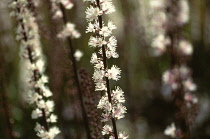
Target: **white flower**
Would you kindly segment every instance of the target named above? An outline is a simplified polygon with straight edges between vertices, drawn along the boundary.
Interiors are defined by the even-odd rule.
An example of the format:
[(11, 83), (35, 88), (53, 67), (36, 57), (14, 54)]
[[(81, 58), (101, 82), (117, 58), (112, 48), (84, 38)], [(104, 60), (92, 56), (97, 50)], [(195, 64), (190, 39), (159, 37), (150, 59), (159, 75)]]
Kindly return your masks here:
[(102, 45), (107, 44), (105, 43), (107, 42), (102, 39), (104, 38), (96, 37), (91, 36), (88, 44), (90, 45), (88, 46), (95, 47), (102, 47)]
[(36, 109), (32, 111), (32, 116), (31, 114), (32, 119), (36, 119), (40, 117), (42, 117), (42, 111), (41, 110), (37, 108), (38, 109)]
[(102, 70), (95, 70), (93, 76), (93, 78), (95, 82), (102, 81), (104, 76), (104, 71)]
[(190, 73), (190, 69), (184, 65), (182, 65), (179, 69), (181, 77), (184, 79), (188, 77)]
[(66, 24), (66, 28), (67, 32), (71, 32), (70, 33), (75, 29), (75, 24), (69, 22)]
[(75, 29), (75, 24), (68, 22), (64, 28), (57, 36), (59, 38), (63, 38), (63, 39), (70, 36), (72, 38), (78, 38), (82, 35)]
[(54, 137), (60, 133), (60, 130), (56, 127), (52, 127), (51, 129), (50, 127), (48, 134), (48, 138), (46, 139), (50, 138), (48, 139), (54, 139)]
[(129, 136), (124, 132), (119, 132), (118, 138), (121, 139), (128, 139)]
[(42, 80), (43, 83), (48, 83), (49, 79), (46, 75), (42, 75), (41, 79), (39, 80)]
[(36, 65), (40, 73), (41, 72), (42, 73), (45, 69), (45, 65), (44, 67), (45, 63), (43, 59), (39, 59), (36, 61)]
[(42, 126), (38, 123), (36, 123), (36, 125), (34, 129), (36, 131), (41, 131), (42, 130)]
[(47, 121), (53, 123), (57, 122), (57, 116), (53, 114), (51, 114), (49, 118), (48, 117)]
[(72, 2), (70, 1), (72, 0), (61, 0), (61, 2), (66, 9), (70, 9), (74, 6)]
[(99, 33), (101, 35), (105, 37), (107, 37), (111, 35), (112, 33), (112, 31), (106, 26), (102, 27), (102, 28)]
[(102, 135), (105, 135), (110, 133), (111, 131), (112, 133), (112, 129), (113, 130), (111, 126), (107, 125), (106, 124), (103, 128), (102, 133)]
[(109, 138), (110, 139), (115, 139), (115, 137), (111, 135)]
[(61, 10), (56, 10), (53, 16), (53, 19), (58, 19), (63, 17), (63, 14)]
[(124, 103), (125, 102), (124, 93), (120, 87), (116, 87), (116, 90), (112, 90), (112, 96), (114, 100), (120, 103)]
[(164, 134), (168, 136), (170, 136), (174, 138), (176, 137), (176, 128), (174, 123), (173, 123), (165, 129)]
[(176, 70), (168, 70), (164, 72), (162, 78), (163, 82), (167, 85), (171, 85), (169, 86), (174, 90), (178, 88), (177, 80), (177, 76), (176, 71), (178, 70), (174, 69)]
[(95, 37), (91, 36), (89, 40), (89, 41), (88, 45), (92, 47), (97, 47), (98, 45), (98, 39)]
[(89, 22), (87, 29), (86, 28), (86, 33), (93, 32), (95, 32), (95, 29), (94, 24), (90, 23)]
[(180, 0), (179, 3), (180, 9), (178, 17), (178, 21), (180, 24), (184, 24), (188, 22), (189, 20), (189, 4), (187, 0)]
[(196, 84), (193, 83), (192, 79), (187, 79), (187, 80), (183, 82), (184, 88), (189, 91), (195, 91), (197, 88)]
[(98, 62), (98, 58), (95, 52), (94, 54), (93, 52), (90, 62), (93, 64)]
[(78, 62), (79, 60), (80, 62), (81, 57), (84, 55), (82, 51), (78, 50), (76, 50), (75, 54), (74, 52), (74, 56)]
[(162, 54), (166, 51), (166, 47), (170, 42), (171, 41), (162, 34), (159, 35), (154, 39), (152, 43), (152, 47), (154, 48), (154, 55), (157, 56), (161, 55)]
[(106, 95), (102, 96), (102, 97), (99, 102), (97, 106), (97, 108), (102, 109), (106, 107), (109, 102), (108, 103), (108, 99), (107, 95)]
[(103, 61), (99, 60), (95, 63), (94, 67), (97, 69), (103, 69), (104, 68), (104, 64)]
[(179, 42), (179, 49), (181, 52), (182, 53), (185, 55), (190, 55), (194, 52), (193, 51), (192, 45), (187, 41), (183, 40)]
[(41, 100), (37, 102), (37, 104), (38, 108), (43, 109), (44, 109), (46, 105), (45, 106), (45, 101), (43, 100)]
[(50, 100), (47, 100), (45, 108), (47, 110), (45, 111), (52, 112), (54, 108), (54, 102)]
[(100, 121), (105, 122), (106, 122), (110, 120), (110, 113), (102, 113), (102, 120)]
[(102, 82), (95, 82), (95, 91), (101, 91), (105, 90), (106, 92), (107, 88), (104, 81)]
[(115, 12), (115, 8), (111, 1), (107, 1), (109, 0), (105, 1), (102, 1), (101, 4), (101, 8), (103, 12), (103, 13), (107, 14), (111, 14), (111, 13)]
[(14, 9), (16, 8), (17, 4), (17, 3), (18, 2), (14, 1), (10, 3), (8, 7)]
[(116, 48), (117, 44), (117, 42), (116, 37), (112, 36), (109, 38), (109, 40), (107, 44), (108, 48), (111, 49), (112, 49), (112, 47)]
[(48, 89), (50, 88), (48, 88), (44, 86), (41, 88), (43, 92), (43, 94), (45, 97), (49, 97), (52, 96), (52, 92)]
[(120, 74), (121, 72), (120, 68), (119, 68), (115, 65), (114, 65), (111, 67), (112, 68), (107, 70), (106, 77), (108, 77), (110, 79), (117, 80), (115, 81), (119, 80), (120, 76), (121, 78)]
[(71, 35), (72, 38), (76, 38), (77, 39), (81, 37), (81, 34), (76, 30), (74, 30)]
[(32, 104), (36, 102), (40, 99), (42, 99), (42, 96), (35, 92), (31, 91), (29, 91), (28, 94), (28, 100), (30, 104)]
[(107, 50), (106, 53), (107, 59), (112, 58), (110, 57), (117, 58), (119, 57), (119, 55), (116, 51), (115, 49), (111, 50)]
[(108, 28), (111, 30), (117, 29), (117, 28), (112, 21), (108, 21)]
[(114, 118), (119, 119), (120, 119), (125, 117), (124, 113), (125, 114), (127, 109), (126, 109), (125, 105), (124, 107), (121, 103), (118, 103), (116, 107), (113, 107), (112, 112)]
[(86, 13), (86, 18), (88, 21), (92, 21), (96, 19), (97, 19), (98, 15), (99, 17), (99, 11), (100, 13), (99, 8), (96, 8), (92, 6), (91, 6), (87, 8)]

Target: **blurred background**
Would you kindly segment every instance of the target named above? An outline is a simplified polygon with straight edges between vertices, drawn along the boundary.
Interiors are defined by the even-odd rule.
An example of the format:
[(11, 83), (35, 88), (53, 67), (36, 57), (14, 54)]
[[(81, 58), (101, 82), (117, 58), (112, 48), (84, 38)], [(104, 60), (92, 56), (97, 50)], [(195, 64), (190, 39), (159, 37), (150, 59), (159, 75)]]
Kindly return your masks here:
[[(126, 106), (128, 110), (125, 118), (117, 122), (118, 128), (127, 132), (131, 139), (165, 139), (169, 138), (163, 134), (166, 127), (173, 122), (174, 113), (172, 99), (167, 93), (162, 85), (162, 73), (170, 67), (170, 58), (166, 55), (156, 57), (152, 54), (151, 45), (155, 32), (151, 26), (152, 11), (150, 7), (150, 0), (113, 0), (116, 7), (116, 12), (105, 18), (112, 20), (116, 25), (117, 29), (114, 33), (118, 41), (118, 50), (120, 57), (116, 59), (109, 60), (109, 64), (117, 63), (122, 70), (122, 78), (117, 82), (111, 82), (112, 87), (117, 84), (124, 90), (126, 97)], [(56, 105), (55, 111), (58, 116), (58, 125), (61, 129), (62, 133), (56, 138), (61, 139), (85, 139), (85, 134), (77, 94), (77, 90), (74, 85), (73, 72), (71, 68), (71, 62), (69, 59), (69, 50), (65, 41), (57, 39), (56, 35), (63, 27), (63, 21), (51, 19), (50, 4), (48, 0), (42, 0), (35, 11), (40, 29), (40, 33), (47, 64), (46, 73), (49, 77), (49, 84), (50, 88), (54, 94), (53, 98)], [(0, 91), (6, 93), (6, 97), (10, 105), (13, 126), (16, 136), (21, 139), (37, 139), (34, 130), (34, 126), (36, 121), (31, 119), (31, 113), (32, 109), (25, 100), (24, 79), (24, 67), (19, 55), (19, 43), (16, 39), (16, 29), (17, 21), (9, 16), (11, 11), (8, 7), (9, 0), (0, 0), (0, 60), (1, 76), (4, 77)], [(192, 76), (198, 88), (196, 94), (199, 100), (199, 112), (191, 128), (193, 139), (210, 139), (210, 48), (210, 0), (189, 0), (190, 10), (190, 20), (184, 29), (184, 34), (191, 42), (194, 48), (194, 52), (188, 65), (193, 72)], [(87, 23), (85, 17), (85, 11), (88, 4), (80, 0), (71, 0), (75, 4), (74, 8), (67, 13), (70, 21), (76, 24), (76, 27), (82, 35), (81, 38), (73, 40), (74, 47), (85, 54), (77, 64), (83, 72), (87, 72), (88, 76), (91, 78), (93, 71), (93, 66), (89, 63), (91, 55), (94, 50), (87, 45), (90, 35), (85, 33)], [(0, 102), (0, 139), (7, 139), (7, 126), (6, 115), (3, 109), (3, 100), (5, 100), (5, 96), (1, 95)]]

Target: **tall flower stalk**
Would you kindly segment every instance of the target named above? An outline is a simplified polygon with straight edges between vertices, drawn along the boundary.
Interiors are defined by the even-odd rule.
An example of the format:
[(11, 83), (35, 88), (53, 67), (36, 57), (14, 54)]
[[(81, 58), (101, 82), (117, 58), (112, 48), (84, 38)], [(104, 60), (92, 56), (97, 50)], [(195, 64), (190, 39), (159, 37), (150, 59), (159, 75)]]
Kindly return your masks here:
[(45, 70), (45, 65), (44, 56), (42, 53), (42, 47), (40, 41), (40, 37), (38, 31), (38, 26), (35, 18), (31, 11), (28, 9), (29, 4), (27, 0), (14, 0), (9, 6), (15, 10), (10, 14), (16, 16), (18, 24), (17, 31), (17, 39), (20, 40), (20, 55), (23, 61), (27, 62), (27, 66), (24, 72), (29, 72), (29, 76), (27, 78), (29, 85), (27, 92), (28, 98), (28, 102), (36, 108), (33, 110), (31, 115), (32, 119), (41, 119), (36, 123), (35, 130), (37, 132), (37, 136), (43, 139), (53, 139), (56, 135), (60, 133), (59, 129), (55, 126), (50, 126), (57, 121), (57, 115), (53, 114), (54, 108), (54, 103), (51, 99), (52, 93), (47, 86), (48, 81), (48, 77), (44, 74)]
[(152, 46), (155, 50), (155, 55), (160, 55), (167, 51), (170, 56), (170, 69), (164, 72), (162, 79), (163, 79), (163, 84), (171, 89), (171, 93), (174, 98), (173, 102), (175, 107), (176, 113), (174, 117), (175, 123), (173, 123), (164, 131), (165, 135), (173, 137), (178, 137), (182, 139), (190, 139), (190, 125), (193, 121), (196, 114), (196, 107), (198, 100), (196, 96), (193, 93), (197, 88), (192, 79), (191, 74), (191, 70), (187, 66), (187, 62), (190, 58), (193, 52), (192, 46), (188, 40), (183, 36), (183, 32), (184, 26), (188, 23), (189, 17), (189, 6), (187, 0), (173, 0), (169, 1), (161, 0), (152, 0), (151, 5), (154, 9), (154, 11), (158, 11), (162, 15), (158, 19), (156, 28), (162, 30), (153, 41)]
[(70, 50), (70, 58), (72, 61), (73, 70), (74, 74), (74, 79), (78, 90), (78, 94), (80, 102), (81, 110), (82, 110), (82, 114), (86, 131), (86, 132), (88, 139), (91, 139), (90, 131), (90, 127), (89, 127), (87, 114), (85, 108), (83, 101), (82, 91), (79, 79), (78, 73), (77, 60), (79, 60), (81, 56), (82, 53), (79, 54), (79, 57), (78, 55), (78, 51), (75, 51), (75, 48), (72, 43), (72, 39), (78, 39), (81, 35), (76, 29), (75, 24), (72, 23), (68, 21), (66, 11), (72, 9), (74, 5), (71, 0), (61, 0), (59, 1), (51, 0), (52, 7), (53, 7), (52, 11), (54, 14), (54, 16), (52, 17), (62, 18), (65, 25), (63, 29), (57, 36), (61, 39), (66, 39)]
[[(95, 91), (104, 91), (104, 95), (101, 98), (98, 105), (98, 109), (102, 109), (102, 119), (101, 121), (106, 123), (103, 128), (102, 133), (104, 135), (108, 135), (110, 139), (126, 139), (129, 137), (123, 132), (118, 133), (117, 128), (116, 121), (124, 117), (124, 115), (126, 112), (126, 107), (122, 105), (125, 103), (124, 93), (120, 87), (115, 87), (115, 90), (111, 90), (110, 81), (111, 79), (116, 81), (120, 79), (120, 75), (121, 71), (120, 68), (114, 65), (109, 69), (107, 60), (111, 58), (118, 58), (119, 56), (116, 51), (117, 46), (117, 42), (116, 38), (112, 35), (112, 31), (117, 28), (112, 21), (108, 21), (106, 26), (101, 16), (105, 14), (110, 14), (115, 12), (115, 8), (112, 3), (112, 0), (83, 0), (87, 2), (91, 2), (91, 5), (87, 8), (86, 13), (86, 18), (89, 23), (87, 28), (86, 33), (91, 32), (94, 34), (90, 38), (89, 42), (89, 46), (97, 49), (98, 53), (93, 53), (90, 61), (94, 66), (94, 70), (93, 79), (95, 83)], [(108, 121), (111, 121), (112, 126), (108, 125)]]

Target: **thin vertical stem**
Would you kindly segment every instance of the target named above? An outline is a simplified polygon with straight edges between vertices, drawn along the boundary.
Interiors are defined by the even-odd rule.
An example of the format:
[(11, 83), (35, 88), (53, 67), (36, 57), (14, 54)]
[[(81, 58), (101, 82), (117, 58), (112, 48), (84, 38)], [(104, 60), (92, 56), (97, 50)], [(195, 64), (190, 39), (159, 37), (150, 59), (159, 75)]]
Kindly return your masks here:
[(13, 130), (13, 120), (11, 114), (10, 103), (9, 105), (8, 99), (7, 92), (5, 88), (5, 70), (3, 65), (4, 61), (3, 56), (1, 52), (3, 51), (0, 48), (0, 62), (1, 60), (0, 67), (0, 92), (1, 90), (0, 95), (1, 100), (0, 101), (2, 104), (5, 116), (7, 126), (7, 130), (9, 139), (15, 139), (15, 136)]
[[(106, 70), (108, 67), (106, 53), (105, 45), (102, 45), (103, 62), (104, 66), (104, 70)], [(105, 77), (106, 81), (107, 92), (108, 96), (109, 102), (112, 103), (111, 93), (110, 84), (108, 77)], [(118, 135), (117, 131), (116, 120), (112, 117), (111, 119), (113, 127), (115, 139), (118, 139)], [(102, 16), (98, 16), (99, 26), (101, 29), (103, 24), (102, 20)], [(100, 0), (96, 0), (98, 8), (100, 9)]]
[[(78, 88), (78, 94), (79, 98), (82, 111), (82, 114), (85, 126), (87, 137), (89, 139), (91, 139), (90, 131), (90, 127), (89, 126), (87, 114), (85, 108), (83, 101), (82, 90), (81, 88), (79, 79), (77, 71), (78, 71), (78, 70), (75, 57), (74, 56), (75, 50), (73, 46), (72, 41), (70, 37), (68, 37), (67, 40), (69, 46), (71, 59), (72, 60), (74, 75), (75, 80), (77, 88)], [(64, 6), (60, 4), (61, 9), (63, 14), (63, 21), (65, 24), (69, 21), (67, 21), (67, 17)]]

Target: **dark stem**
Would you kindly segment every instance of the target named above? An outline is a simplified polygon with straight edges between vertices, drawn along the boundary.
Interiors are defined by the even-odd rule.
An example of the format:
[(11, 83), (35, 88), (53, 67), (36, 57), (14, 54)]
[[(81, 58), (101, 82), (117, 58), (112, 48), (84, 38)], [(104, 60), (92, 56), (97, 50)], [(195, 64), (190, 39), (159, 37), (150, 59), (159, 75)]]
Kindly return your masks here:
[(8, 135), (10, 139), (15, 139), (14, 133), (13, 130), (13, 120), (11, 116), (11, 111), (9, 106), (7, 94), (5, 90), (4, 86), (2, 82), (3, 82), (2, 78), (0, 78), (0, 88), (1, 92), (0, 97), (1, 97), (1, 101), (3, 108), (4, 112), (7, 125), (7, 129)]
[(1, 90), (0, 95), (0, 99), (1, 97), (0, 101), (2, 104), (5, 116), (7, 127), (7, 131), (6, 131), (8, 134), (9, 139), (15, 139), (15, 136), (13, 130), (14, 132), (13, 127), (13, 118), (12, 120), (10, 105), (8, 101), (8, 96), (7, 96), (8, 94), (5, 88), (6, 81), (5, 74), (7, 73), (5, 73), (4, 64), (5, 62), (3, 56), (1, 52), (3, 51), (0, 48), (0, 62), (1, 60), (0, 67), (0, 92)]
[[(78, 88), (78, 94), (79, 98), (82, 111), (82, 114), (85, 126), (87, 137), (89, 139), (91, 139), (90, 130), (87, 114), (85, 108), (83, 101), (82, 90), (80, 84), (79, 77), (77, 72), (78, 70), (76, 60), (74, 56), (75, 50), (73, 46), (72, 41), (70, 37), (68, 37), (67, 40), (69, 47), (70, 51), (70, 55), (72, 62), (73, 66), (74, 76), (77, 88)], [(61, 9), (63, 14), (63, 22), (66, 24), (68, 22), (66, 12), (64, 6), (60, 4)]]
[[(24, 27), (23, 19), (19, 19), (19, 20), (21, 27), (22, 31), (23, 29), (22, 35), (23, 33), (23, 41), (27, 42), (29, 39), (25, 30), (25, 25)], [(40, 109), (42, 110), (43, 120), (42, 118), (43, 124), (44, 126), (47, 131), (49, 131), (49, 126), (47, 122), (46, 114), (44, 109)], [(30, 63), (32, 64), (36, 63), (35, 62), (32, 55), (32, 51), (33, 51), (30, 46), (27, 46), (28, 55)], [(38, 80), (37, 75), (38, 75), (36, 70), (33, 71), (34, 81), (37, 82)], [(38, 88), (34, 90), (40, 95), (43, 96), (43, 94), (42, 94), (40, 89)], [(19, 8), (18, 6), (17, 11), (20, 15), (21, 11), (20, 6)], [(15, 0), (16, 2), (18, 1), (16, 0)]]
[[(104, 70), (108, 69), (107, 59), (106, 54), (106, 50), (105, 45), (102, 46), (103, 62), (104, 66)], [(108, 77), (105, 77), (106, 81), (107, 92), (108, 96), (109, 102), (112, 103), (112, 99), (111, 95), (110, 84)], [(111, 119), (113, 127), (115, 139), (118, 139), (118, 135), (116, 123), (116, 120), (112, 117)], [(99, 26), (101, 29), (103, 24), (102, 20), (102, 16), (98, 16)], [(98, 8), (100, 9), (100, 0), (96, 0)]]
[[(187, 123), (187, 111), (183, 111), (185, 112), (183, 114), (182, 111), (183, 107), (185, 109), (186, 106), (184, 98), (184, 91), (182, 82), (182, 78), (180, 74), (180, 71), (178, 71), (178, 82), (180, 86), (180, 88), (176, 90), (173, 90), (172, 93), (174, 96), (175, 97), (173, 101), (174, 101), (175, 109), (176, 109), (175, 124), (180, 128), (183, 135), (179, 138), (184, 139), (190, 139), (190, 129), (188, 124)], [(180, 61), (180, 58), (178, 54), (177, 55), (176, 47), (178, 47), (178, 36), (177, 38), (178, 32), (176, 28), (173, 32), (174, 33), (169, 33), (169, 36), (171, 40), (170, 52), (171, 58), (171, 70), (173, 70), (175, 68), (176, 64), (179, 69), (181, 65)]]

